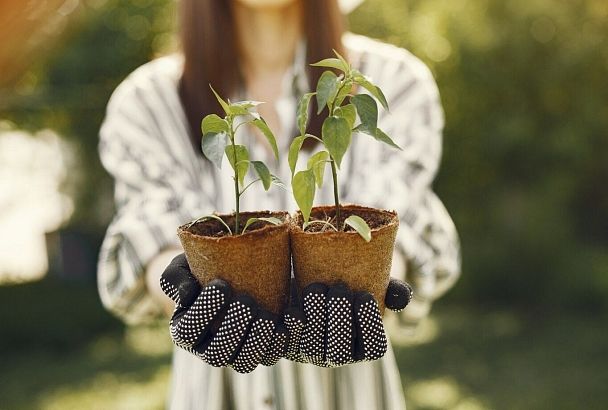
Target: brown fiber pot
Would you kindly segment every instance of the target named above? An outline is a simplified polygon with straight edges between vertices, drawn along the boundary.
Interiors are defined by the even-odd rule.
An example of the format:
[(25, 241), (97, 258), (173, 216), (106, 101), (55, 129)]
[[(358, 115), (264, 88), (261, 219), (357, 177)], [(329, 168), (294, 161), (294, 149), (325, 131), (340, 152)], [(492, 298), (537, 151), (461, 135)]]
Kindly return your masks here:
[[(241, 229), (250, 217), (277, 217), (285, 222), (278, 226), (261, 222), (257, 222), (251, 225), (245, 234), (234, 236), (229, 235), (221, 223), (212, 219), (190, 225), (186, 224), (178, 227), (178, 235), (183, 247), (192, 272), (203, 285), (216, 278), (222, 279), (229, 283), (236, 292), (245, 293), (253, 297), (262, 307), (279, 315), (287, 304), (291, 266), (290, 260), (289, 227), (290, 218), (288, 212), (244, 212), (240, 214)], [(234, 214), (229, 215), (218, 215), (232, 228), (234, 224)]]
[[(336, 232), (330, 229), (323, 232), (303, 232), (302, 227), (302, 217), (299, 211), (291, 221), (290, 230), (293, 264), (295, 276), (300, 291), (310, 283), (319, 282), (330, 284), (342, 282), (355, 291), (369, 291), (379, 304), (380, 312), (384, 313), (384, 300), (389, 281), (394, 245), (399, 223), (397, 214), (393, 211), (387, 211), (355, 205), (342, 205), (341, 210), (344, 219), (353, 214), (363, 217), (369, 224), (369, 218), (379, 218), (383, 225), (372, 229), (372, 239), (368, 244), (356, 231)], [(331, 206), (313, 207), (311, 214), (311, 220), (327, 219), (335, 216), (335, 208)]]

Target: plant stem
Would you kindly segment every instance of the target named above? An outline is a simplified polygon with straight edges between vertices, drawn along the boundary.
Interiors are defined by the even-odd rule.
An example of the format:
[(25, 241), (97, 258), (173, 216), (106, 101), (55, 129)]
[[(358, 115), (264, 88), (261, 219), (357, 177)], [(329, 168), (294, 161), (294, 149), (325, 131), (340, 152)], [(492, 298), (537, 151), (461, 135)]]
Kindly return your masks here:
[[(343, 89), (347, 82), (347, 81), (349, 78), (346, 74), (343, 80), (342, 80), (340, 85), (336, 94), (336, 98), (340, 93), (342, 89)], [(334, 112), (337, 107), (336, 106), (337, 101), (334, 100), (332, 104), (332, 106), (330, 110), (329, 109), (330, 115), (334, 115)]]
[(331, 164), (332, 173), (333, 181), (333, 187), (336, 212), (336, 221), (337, 231), (341, 231), (343, 227), (341, 223), (341, 212), (339, 200), (338, 183), (337, 170), (335, 160), (332, 159)]
[[(332, 157), (331, 163), (333, 182), (333, 186), (336, 214), (336, 224), (338, 232), (343, 230), (343, 225), (341, 222), (341, 210), (339, 200), (339, 193), (337, 172), (337, 168), (334, 160)], [(346, 84), (348, 79), (348, 75), (345, 75), (345, 77), (341, 83), (335, 96), (339, 95), (342, 89)], [(334, 101), (329, 111), (330, 115), (334, 115), (335, 110), (337, 101)]]
[(235, 197), (236, 201), (235, 208), (235, 235), (238, 234), (239, 228), (239, 215), (240, 199), (238, 185), (238, 171), (235, 171), (235, 179), (234, 177), (235, 185)]
[(230, 137), (231, 143), (233, 150), (233, 163), (235, 164), (234, 169), (235, 174), (234, 175), (235, 204), (235, 224), (234, 235), (238, 235), (239, 229), (239, 209), (240, 205), (239, 182), (239, 177), (238, 172), (237, 159), (236, 146), (234, 140), (234, 132), (232, 128), (232, 122), (230, 128)]
[(252, 181), (240, 191), (239, 196), (242, 196), (245, 191), (251, 186), (255, 183), (262, 180), (260, 179), (262, 178), (258, 178)]

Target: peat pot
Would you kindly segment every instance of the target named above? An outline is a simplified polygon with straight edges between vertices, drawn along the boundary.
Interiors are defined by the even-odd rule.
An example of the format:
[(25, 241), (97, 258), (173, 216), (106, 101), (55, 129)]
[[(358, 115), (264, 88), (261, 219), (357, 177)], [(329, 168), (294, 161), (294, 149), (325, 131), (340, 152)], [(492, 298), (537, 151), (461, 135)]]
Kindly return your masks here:
[[(290, 218), (287, 212), (244, 212), (240, 213), (241, 229), (250, 217), (275, 217), (285, 222), (279, 226), (261, 221), (256, 222), (249, 226), (245, 234), (233, 236), (229, 234), (224, 226), (217, 220), (209, 219), (194, 223), (182, 225), (178, 229), (178, 235), (192, 272), (203, 286), (213, 279), (219, 278), (229, 283), (235, 292), (249, 294), (264, 308), (277, 314), (281, 313), (288, 301), (291, 266), (290, 259), (289, 228)], [(234, 214), (218, 216), (233, 229), (234, 223)]]
[[(384, 310), (384, 300), (390, 277), (393, 250), (399, 223), (398, 217), (395, 212), (354, 205), (341, 205), (341, 217), (344, 219), (354, 214), (364, 219), (372, 230), (372, 239), (368, 243), (355, 231), (349, 227), (340, 233), (322, 224), (313, 224), (305, 231), (301, 230), (303, 219), (300, 211), (293, 217), (290, 224), (291, 247), (295, 277), (300, 291), (311, 283), (318, 282), (329, 284), (344, 283), (354, 291), (369, 291), (378, 303), (382, 314)], [(331, 206), (313, 207), (310, 220), (328, 220), (335, 217), (335, 207)]]

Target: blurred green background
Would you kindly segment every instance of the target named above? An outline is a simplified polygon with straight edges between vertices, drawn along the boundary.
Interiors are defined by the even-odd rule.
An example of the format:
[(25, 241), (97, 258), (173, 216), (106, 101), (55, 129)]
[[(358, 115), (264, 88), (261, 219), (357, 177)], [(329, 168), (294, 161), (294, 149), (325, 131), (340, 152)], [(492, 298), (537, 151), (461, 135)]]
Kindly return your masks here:
[[(351, 30), (405, 47), (430, 65), (438, 82), (447, 118), (442, 166), (434, 187), (455, 221), (463, 246), (463, 275), (455, 288), (436, 304), (432, 315), (412, 339), (395, 332), (394, 340), (410, 409), (608, 409), (608, 320), (608, 46), (608, 2), (600, 0), (368, 0), (349, 17)], [(46, 241), (61, 244), (62, 250), (51, 254), (50, 273), (36, 283), (0, 286), (0, 408), (162, 408), (165, 399), (170, 365), (170, 345), (163, 324), (128, 329), (101, 309), (95, 287), (95, 254), (112, 212), (112, 183), (101, 167), (96, 153), (97, 134), (110, 93), (130, 71), (153, 57), (174, 50), (175, 2), (165, 0), (74, 0), (61, 18), (32, 17), (30, 31), (46, 37), (43, 45), (15, 48), (0, 80), (0, 119), (13, 127), (30, 131), (51, 128), (69, 143), (75, 153), (64, 188), (75, 201), (75, 211), (68, 223)], [(0, 50), (8, 52), (5, 38)]]

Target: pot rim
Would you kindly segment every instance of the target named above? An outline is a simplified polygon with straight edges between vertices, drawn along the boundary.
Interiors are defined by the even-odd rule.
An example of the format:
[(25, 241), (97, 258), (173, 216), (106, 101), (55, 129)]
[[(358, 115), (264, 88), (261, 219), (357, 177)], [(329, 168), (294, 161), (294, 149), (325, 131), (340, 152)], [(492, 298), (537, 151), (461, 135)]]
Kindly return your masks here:
[[(247, 211), (245, 212), (240, 212), (240, 216), (266, 214), (270, 216), (279, 216), (283, 222), (279, 225), (267, 224), (260, 228), (241, 234), (235, 235), (213, 236), (202, 235), (194, 233), (189, 230), (192, 226), (208, 222), (206, 221), (201, 221), (194, 224), (192, 223), (193, 221), (186, 223), (178, 227), (177, 230), (178, 235), (185, 235), (194, 238), (198, 238), (206, 240), (219, 241), (237, 241), (246, 238), (254, 238), (258, 236), (265, 236), (265, 235), (288, 229), (291, 223), (291, 215), (286, 211)], [(211, 213), (221, 218), (226, 217), (234, 216), (234, 213), (222, 214), (215, 212)], [(210, 222), (214, 220), (211, 218)]]
[[(394, 210), (389, 210), (364, 206), (362, 205), (349, 203), (340, 205), (341, 209), (355, 209), (378, 213), (387, 214), (391, 215), (392, 219), (390, 222), (382, 226), (371, 229), (372, 234), (386, 230), (396, 228), (399, 226), (399, 218), (397, 212)], [(299, 217), (301, 217), (301, 211), (297, 210), (290, 218), (290, 226), (292, 233), (310, 235), (335, 236), (340, 236), (344, 237), (349, 235), (360, 237), (359, 233), (355, 231), (340, 231), (338, 232), (331, 230), (323, 232), (312, 232), (304, 231), (298, 222)], [(334, 205), (313, 206), (311, 213), (320, 209), (335, 209)]]

